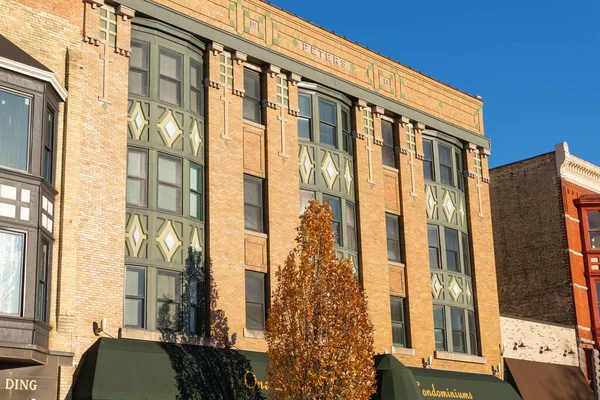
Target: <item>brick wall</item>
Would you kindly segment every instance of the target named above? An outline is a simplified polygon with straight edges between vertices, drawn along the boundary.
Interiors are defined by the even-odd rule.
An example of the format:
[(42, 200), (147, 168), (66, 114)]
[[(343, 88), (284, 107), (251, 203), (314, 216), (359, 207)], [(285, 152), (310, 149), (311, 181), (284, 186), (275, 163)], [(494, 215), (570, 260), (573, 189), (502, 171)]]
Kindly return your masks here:
[[(107, 317), (109, 334), (116, 337), (123, 320), (124, 251), (127, 126), (127, 57), (95, 41), (99, 36), (99, 10), (88, 3), (62, 1), (0, 0), (0, 32), (55, 72), (70, 93), (67, 102), (60, 108), (57, 153), (57, 196), (51, 306), (51, 349), (75, 352), (75, 363), (96, 339), (92, 325)], [(265, 127), (250, 125), (242, 119), (242, 96), (215, 84), (219, 81), (219, 56), (223, 50), (214, 45), (205, 58), (208, 73), (206, 126), (207, 251), (219, 294), (217, 305), (228, 319), (229, 335), (236, 332), (240, 349), (265, 350), (264, 340), (245, 336), (244, 269), (262, 268), (263, 260), (271, 274), (292, 248), (298, 217), (298, 162), (295, 112), (297, 90), (290, 79), (290, 106), (282, 115), (280, 107), (264, 107)], [(355, 138), (355, 182), (363, 283), (368, 296), (370, 316), (375, 327), (376, 352), (391, 350), (390, 283), (385, 242), (385, 199), (393, 198), (393, 212), (402, 215), (405, 243), (405, 285), (409, 303), (410, 334), (415, 355), (400, 357), (405, 364), (417, 366), (434, 351), (430, 274), (427, 252), (426, 223), (422, 162), (421, 130), (425, 127), (416, 120), (417, 154), (399, 153), (399, 171), (384, 171), (381, 159), (380, 115), (384, 110), (375, 110), (375, 137)], [(260, 44), (260, 32), (270, 40), (272, 49), (468, 130), (483, 134), (481, 101), (336, 36), (262, 2), (244, 1), (245, 13), (239, 4), (228, 10), (214, 2), (187, 2), (185, 6), (164, 0), (164, 4), (227, 31), (240, 33), (247, 39)], [(487, 185), (471, 178), (468, 188), (475, 264), (482, 355), (488, 359), (486, 364), (436, 360), (434, 367), (491, 374), (491, 366), (498, 364), (500, 336)], [(243, 173), (266, 178), (268, 233), (253, 239), (256, 243), (267, 243), (268, 252), (246, 258), (243, 191)], [(293, 39), (300, 36), (329, 55), (342, 51), (354, 67), (348, 69), (308, 52)], [(125, 51), (129, 48), (130, 22), (118, 17), (117, 47)], [(68, 398), (74, 367), (63, 367), (60, 376), (60, 398)], [(243, 89), (243, 61), (234, 61), (234, 88)], [(274, 76), (265, 73), (266, 101), (273, 104)], [(396, 121), (395, 130), (401, 148), (406, 135), (402, 124)], [(384, 190), (384, 176), (393, 176), (392, 189)], [(253, 34), (253, 17), (259, 22), (258, 34)], [(355, 127), (362, 123), (358, 113)]]
[(563, 221), (561, 193), (557, 176), (554, 152), (497, 168), (491, 170), (491, 202), (500, 307), (501, 313), (545, 321), (572, 325), (576, 324), (567, 251)]

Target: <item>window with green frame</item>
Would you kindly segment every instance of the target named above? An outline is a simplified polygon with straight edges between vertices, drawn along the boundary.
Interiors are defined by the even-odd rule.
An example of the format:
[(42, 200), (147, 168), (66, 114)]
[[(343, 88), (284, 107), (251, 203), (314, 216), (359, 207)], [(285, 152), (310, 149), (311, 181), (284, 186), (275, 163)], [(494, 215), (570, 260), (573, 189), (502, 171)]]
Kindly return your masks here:
[(298, 99), (299, 108), (298, 129), (298, 134), (300, 139), (307, 140), (326, 145), (343, 151), (348, 154), (353, 155), (351, 129), (351, 113), (350, 108), (346, 103), (325, 94), (319, 93), (315, 93), (299, 92)]
[(449, 142), (437, 138), (429, 137), (423, 137), (423, 147), (424, 159), (423, 161), (425, 181), (435, 182), (464, 191), (464, 180), (462, 158), (462, 148)]
[(189, 188), (190, 190), (189, 209), (189, 213), (190, 217), (200, 220), (203, 220), (203, 170), (202, 166), (195, 164), (190, 162), (189, 176), (190, 180)]
[(431, 269), (443, 269), (471, 276), (472, 272), (471, 265), (469, 243), (468, 235), (448, 227), (428, 224), (428, 233), (429, 263)]
[(462, 353), (474, 355), (479, 355), (479, 345), (475, 315), (473, 311), (446, 305), (433, 305), (434, 331), (436, 350), (441, 351), (448, 351), (456, 353)]

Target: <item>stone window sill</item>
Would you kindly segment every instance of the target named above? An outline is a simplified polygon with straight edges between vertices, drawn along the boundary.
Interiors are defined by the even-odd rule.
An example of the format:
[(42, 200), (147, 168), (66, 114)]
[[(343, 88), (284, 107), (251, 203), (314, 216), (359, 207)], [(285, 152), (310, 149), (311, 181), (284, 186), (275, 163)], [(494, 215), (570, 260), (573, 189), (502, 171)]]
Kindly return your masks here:
[(261, 339), (265, 339), (263, 330), (258, 330), (248, 329), (244, 328), (243, 333), (245, 338)]
[(243, 123), (250, 126), (261, 130), (265, 130), (266, 129), (265, 125), (249, 120), (245, 119), (243, 119)]
[(268, 238), (268, 234), (255, 231), (247, 230), (245, 230), (245, 234), (251, 236), (267, 239)]
[(388, 265), (400, 267), (405, 267), (405, 264), (401, 262), (399, 262), (388, 260)]
[(398, 168), (385, 165), (382, 165), (384, 170), (386, 170), (395, 173), (399, 173), (399, 169)]
[(413, 348), (409, 348), (394, 346), (392, 346), (392, 354), (402, 355), (406, 356), (410, 356), (414, 357), (415, 355), (415, 351)]
[(444, 351), (435, 351), (435, 359), (446, 360), (464, 362), (478, 364), (486, 364), (487, 362), (486, 357), (477, 356), (459, 353), (448, 352)]

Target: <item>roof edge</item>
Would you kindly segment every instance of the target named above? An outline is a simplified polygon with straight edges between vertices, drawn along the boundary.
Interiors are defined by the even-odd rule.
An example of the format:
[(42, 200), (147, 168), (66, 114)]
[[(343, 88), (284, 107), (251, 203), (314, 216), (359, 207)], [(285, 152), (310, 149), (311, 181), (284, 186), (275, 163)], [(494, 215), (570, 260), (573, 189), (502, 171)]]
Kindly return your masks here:
[(567, 142), (563, 142), (556, 145), (555, 146), (557, 172), (561, 178), (595, 192), (600, 193), (600, 167), (573, 155), (569, 152), (569, 148)]
[(5, 58), (0, 56), (0, 67), (18, 73), (49, 83), (50, 83), (61, 99), (64, 103), (68, 95), (68, 91), (58, 80), (58, 79), (54, 73), (47, 71)]

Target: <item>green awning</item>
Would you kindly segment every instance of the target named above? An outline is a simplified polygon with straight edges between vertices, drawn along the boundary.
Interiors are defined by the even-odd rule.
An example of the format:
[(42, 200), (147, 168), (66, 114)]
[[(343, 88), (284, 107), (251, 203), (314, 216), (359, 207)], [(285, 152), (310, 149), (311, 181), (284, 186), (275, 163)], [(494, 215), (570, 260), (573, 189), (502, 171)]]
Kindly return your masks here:
[(372, 396), (372, 400), (410, 400), (433, 399), (464, 399), (487, 400), (517, 400), (521, 399), (511, 385), (491, 375), (467, 373), (422, 368), (406, 367), (391, 354), (376, 355), (375, 362), (377, 374), (377, 393)]
[(376, 394), (372, 396), (372, 400), (393, 400), (397, 399), (410, 400), (414, 400), (423, 399), (416, 385), (416, 381), (412, 371), (391, 354), (375, 355), (375, 366), (377, 373), (377, 390)]
[(79, 368), (74, 391), (74, 400), (126, 400), (233, 399), (252, 400), (265, 399), (267, 394), (259, 389), (265, 382), (267, 359), (264, 353), (215, 348), (203, 346), (174, 344), (133, 340), (101, 338), (85, 354)]
[(521, 398), (511, 385), (491, 375), (458, 372), (421, 368), (409, 368), (413, 373), (418, 387), (424, 399), (462, 399), (485, 400), (521, 400)]

